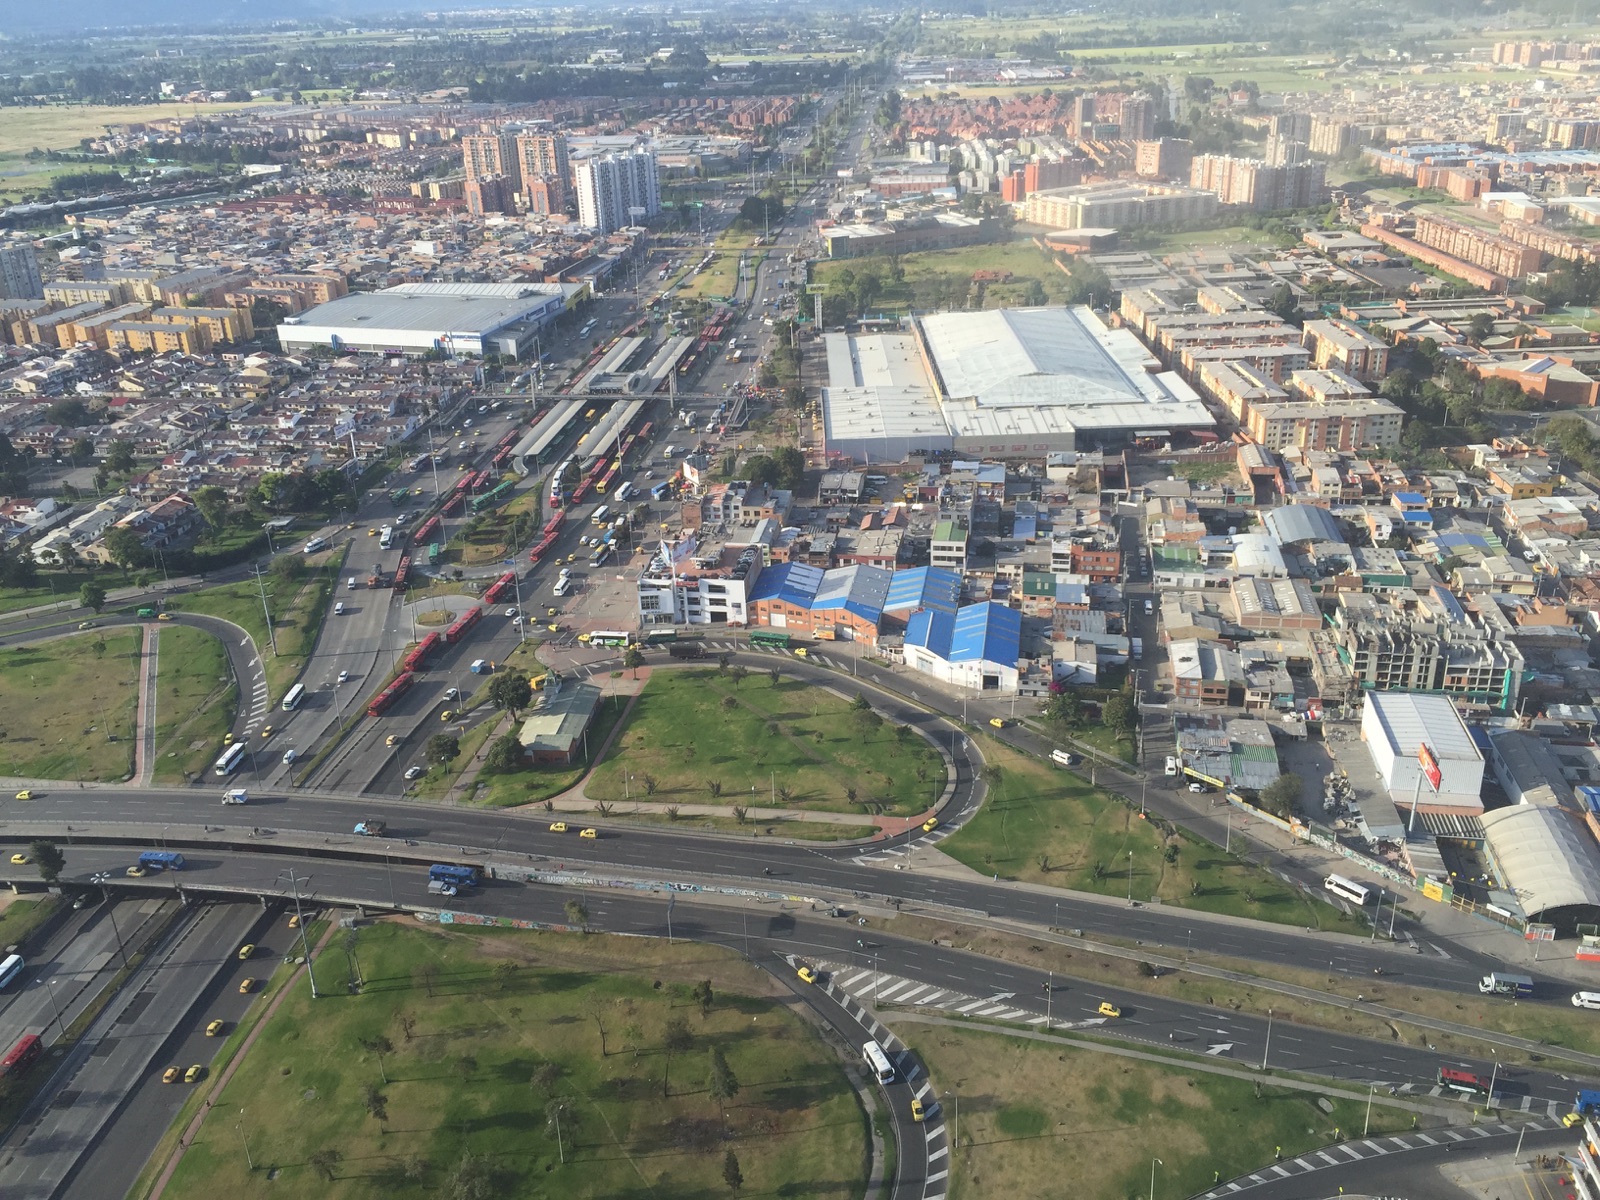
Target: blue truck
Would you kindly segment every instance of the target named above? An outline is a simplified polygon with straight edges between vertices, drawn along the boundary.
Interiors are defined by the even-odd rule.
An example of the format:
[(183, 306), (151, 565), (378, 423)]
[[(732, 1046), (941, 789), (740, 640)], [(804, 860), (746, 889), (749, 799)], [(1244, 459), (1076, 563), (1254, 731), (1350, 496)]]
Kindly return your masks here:
[(185, 863), (182, 853), (169, 851), (147, 851), (140, 854), (139, 865), (149, 870), (183, 870)]

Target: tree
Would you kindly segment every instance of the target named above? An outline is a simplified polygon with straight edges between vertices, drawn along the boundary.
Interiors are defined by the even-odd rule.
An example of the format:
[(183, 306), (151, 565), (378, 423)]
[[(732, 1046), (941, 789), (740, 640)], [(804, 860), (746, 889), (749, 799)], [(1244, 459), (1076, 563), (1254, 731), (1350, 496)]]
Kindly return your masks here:
[(335, 1181), (335, 1169), (342, 1160), (342, 1152), (335, 1148), (327, 1147), (313, 1152), (308, 1159), (309, 1165), (329, 1183)]
[(625, 650), (623, 658), (623, 667), (634, 672), (635, 679), (637, 668), (644, 665), (645, 659), (641, 649), (636, 645), (630, 644)]
[(303, 573), (305, 564), (303, 556), (295, 553), (287, 553), (278, 556), (273, 560), (271, 569), (275, 578), (287, 585), (291, 585), (299, 581)]
[(447, 1200), (491, 1200), (500, 1190), (495, 1171), (488, 1158), (466, 1151), (446, 1181), (442, 1196)]
[(1303, 781), (1297, 774), (1280, 774), (1278, 778), (1260, 792), (1259, 799), (1263, 808), (1281, 817), (1286, 817), (1292, 813), (1302, 793)]
[(147, 565), (150, 559), (149, 554), (139, 536), (131, 529), (125, 526), (118, 525), (108, 529), (102, 538), (108, 557), (125, 571), (133, 567)]
[(80, 586), (80, 604), (98, 614), (104, 606), (107, 596), (105, 588), (94, 582), (86, 582)]
[(1298, 324), (1299, 304), (1289, 283), (1280, 282), (1273, 289), (1266, 304), (1267, 309), (1286, 322)]
[(1102, 720), (1104, 725), (1112, 730), (1123, 731), (1133, 728), (1136, 712), (1135, 707), (1130, 697), (1121, 692), (1108, 697), (1102, 704)]
[(81, 465), (93, 459), (95, 452), (93, 439), (85, 436), (79, 438), (74, 441), (69, 451), (69, 459), (75, 464)]
[(723, 1180), (736, 1197), (744, 1182), (739, 1160), (734, 1150), (730, 1148), (725, 1154), (722, 1172)]
[(707, 979), (696, 984), (691, 993), (691, 997), (699, 1005), (703, 1018), (708, 1016), (713, 1006), (714, 996), (711, 980)]
[(867, 742), (881, 727), (884, 719), (876, 712), (869, 708), (864, 711), (859, 711), (854, 714), (854, 722), (863, 742)]
[(869, 710), (871, 706), (863, 693), (858, 691), (854, 698), (850, 702), (849, 707), (852, 712), (860, 712)]
[(491, 680), (488, 692), (490, 701), (494, 708), (508, 710), (514, 720), (520, 711), (528, 707), (532, 698), (532, 686), (528, 677), (520, 672), (504, 672), (494, 676)]
[(445, 734), (438, 734), (430, 737), (425, 749), (425, 757), (431, 764), (440, 765), (451, 761), (459, 755), (460, 749), (459, 739), (455, 735)]
[(712, 1049), (710, 1072), (708, 1078), (708, 1093), (718, 1102), (720, 1115), (725, 1123), (725, 1104), (737, 1094), (741, 1085), (728, 1063), (720, 1046)]
[(687, 1052), (693, 1045), (693, 1034), (686, 1020), (679, 1015), (668, 1019), (664, 1027), (662, 1047), (666, 1058), (663, 1077), (663, 1098), (669, 1095), (668, 1085), (671, 1062), (674, 1056)]
[(387, 1077), (386, 1070), (385, 1056), (393, 1053), (394, 1047), (391, 1040), (385, 1034), (378, 1034), (373, 1037), (359, 1039), (359, 1043), (365, 1050), (376, 1055), (380, 1066), (380, 1074), (385, 1085), (390, 1082)]
[(1468, 324), (1467, 335), (1472, 342), (1480, 344), (1494, 332), (1494, 318), (1490, 313), (1480, 312), (1472, 317)]
[(749, 674), (749, 670), (741, 664), (733, 667), (730, 672), (730, 676), (734, 684), (737, 690), (742, 682)]
[(507, 772), (515, 770), (522, 766), (522, 747), (517, 734), (509, 732), (498, 737), (490, 748), (485, 761), (487, 767), (493, 771)]
[(577, 926), (587, 932), (587, 924), (589, 917), (587, 907), (579, 900), (575, 898), (566, 901), (564, 908), (564, 913), (568, 924)]
[(381, 1128), (387, 1120), (387, 1096), (375, 1085), (369, 1083), (364, 1086), (364, 1105), (370, 1116), (379, 1122)]
[(1077, 726), (1083, 719), (1083, 703), (1073, 691), (1063, 691), (1052, 695), (1047, 703), (1044, 714), (1047, 720), (1069, 728)]
[(193, 495), (192, 499), (202, 517), (213, 531), (221, 530), (226, 522), (230, 506), (228, 494), (222, 487), (212, 485), (199, 488)]
[(65, 856), (56, 843), (46, 840), (32, 842), (30, 849), (30, 855), (34, 861), (40, 875), (46, 884), (55, 885), (65, 865)]
[(91, 420), (88, 408), (83, 401), (76, 399), (66, 399), (50, 404), (46, 411), (46, 420), (53, 424), (75, 427), (79, 427), (89, 424)]
[(105, 465), (112, 473), (123, 474), (130, 472), (134, 469), (135, 463), (133, 447), (131, 443), (121, 440), (111, 442), (105, 460)]

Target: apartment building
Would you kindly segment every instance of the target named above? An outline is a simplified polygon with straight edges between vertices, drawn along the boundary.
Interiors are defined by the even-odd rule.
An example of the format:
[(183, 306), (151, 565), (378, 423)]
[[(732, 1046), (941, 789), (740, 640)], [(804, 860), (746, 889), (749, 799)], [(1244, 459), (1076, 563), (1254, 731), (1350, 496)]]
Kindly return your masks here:
[(1279, 451), (1292, 447), (1307, 449), (1352, 451), (1372, 448), (1387, 449), (1399, 444), (1405, 413), (1390, 401), (1377, 397), (1365, 396), (1279, 403), (1257, 403), (1250, 405), (1243, 426), (1253, 441), (1271, 450)]
[(1540, 268), (1544, 254), (1538, 248), (1519, 244), (1507, 237), (1442, 217), (1426, 214), (1417, 217), (1415, 236), (1417, 241), (1466, 262), (1511, 279), (1519, 278)]
[(52, 282), (43, 286), (43, 298), (64, 307), (91, 303), (106, 306), (123, 304), (134, 298), (131, 289), (124, 282), (105, 280), (88, 281), (68, 281)]
[(1191, 639), (1172, 642), (1169, 652), (1177, 698), (1212, 706), (1224, 706), (1236, 700), (1243, 693), (1244, 675), (1237, 651), (1217, 644)]
[(212, 342), (208, 327), (198, 324), (179, 324), (150, 321), (119, 320), (107, 325), (104, 330), (106, 348), (134, 352), (203, 354), (211, 348)]
[(517, 164), (515, 136), (509, 132), (463, 135), (461, 142), (466, 177), (464, 191), (469, 213), (477, 217), (496, 212), (510, 212), (517, 181)]
[(1348, 375), (1336, 370), (1305, 369), (1293, 373), (1285, 383), (1287, 390), (1294, 396), (1304, 400), (1324, 402), (1339, 399), (1366, 397), (1370, 395), (1370, 389), (1364, 384)]
[(934, 528), (930, 545), (930, 566), (964, 572), (967, 565), (968, 530), (951, 520), (937, 522)]
[(627, 152), (590, 156), (573, 163), (573, 181), (580, 224), (604, 234), (638, 223), (635, 216), (651, 217), (660, 211), (659, 178), (654, 154), (642, 148)]
[(1227, 410), (1238, 423), (1243, 424), (1254, 404), (1274, 404), (1288, 402), (1288, 393), (1267, 376), (1246, 363), (1231, 359), (1200, 364), (1196, 377), (1200, 390)]
[(209, 344), (246, 342), (254, 336), (254, 326), (249, 310), (229, 307), (165, 307), (156, 309), (150, 315), (149, 320), (155, 323), (204, 327)]
[(520, 134), (513, 140), (520, 204), (525, 212), (544, 215), (564, 213), (571, 205), (571, 171), (566, 138), (561, 134)]
[(1482, 267), (1403, 235), (1386, 225), (1378, 222), (1370, 222), (1361, 228), (1362, 234), (1477, 287), (1493, 292), (1504, 292), (1511, 281), (1504, 274)]
[(148, 305), (141, 303), (132, 303), (93, 313), (58, 325), (56, 330), (58, 343), (64, 349), (80, 343), (91, 344), (103, 350), (109, 347), (107, 332), (109, 326), (120, 321), (133, 321), (143, 319), (150, 311)]
[(1324, 163), (1314, 160), (1273, 165), (1263, 160), (1208, 154), (1193, 159), (1189, 181), (1191, 187), (1215, 193), (1222, 204), (1241, 207), (1256, 211), (1270, 211), (1306, 207), (1323, 202), (1327, 197)]
[(1331, 158), (1342, 157), (1357, 146), (1358, 140), (1357, 127), (1351, 122), (1334, 118), (1313, 115), (1308, 136), (1308, 148), (1311, 154)]
[(1141, 178), (1167, 180), (1188, 179), (1194, 156), (1193, 143), (1187, 139), (1162, 138), (1137, 142), (1135, 150), (1135, 172)]
[(43, 284), (36, 253), (30, 244), (24, 243), (16, 245), (0, 245), (0, 299), (33, 300), (44, 298)]
[(1335, 319), (1307, 321), (1302, 330), (1302, 343), (1310, 350), (1313, 364), (1318, 369), (1333, 368), (1355, 379), (1367, 382), (1379, 382), (1387, 373), (1389, 345), (1353, 323)]
[(1218, 201), (1214, 193), (1173, 186), (1108, 183), (1037, 192), (1027, 197), (1024, 219), (1031, 223), (1062, 229), (1118, 227), (1179, 223), (1206, 219), (1216, 213)]

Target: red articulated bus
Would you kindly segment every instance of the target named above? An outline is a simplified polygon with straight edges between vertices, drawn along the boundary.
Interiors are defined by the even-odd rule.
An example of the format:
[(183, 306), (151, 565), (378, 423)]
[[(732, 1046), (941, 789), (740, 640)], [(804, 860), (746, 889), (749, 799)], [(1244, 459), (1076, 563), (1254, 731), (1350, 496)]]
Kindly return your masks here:
[(414, 535), (414, 544), (425, 546), (434, 541), (436, 536), (442, 529), (442, 522), (438, 515), (430, 518), (417, 529)]
[(456, 645), (465, 635), (482, 617), (484, 611), (482, 607), (474, 607), (461, 617), (447, 629), (444, 635), (445, 642), (450, 645)]
[(488, 604), (494, 604), (500, 602), (513, 589), (516, 579), (515, 572), (507, 572), (498, 579), (484, 594), (484, 601)]
[(44, 1048), (41, 1040), (37, 1035), (27, 1034), (20, 1038), (0, 1061), (0, 1078), (25, 1072), (31, 1064), (41, 1056)]
[(391, 707), (398, 698), (411, 688), (415, 678), (411, 673), (407, 672), (399, 675), (380, 693), (369, 704), (367, 710), (368, 715), (375, 718), (380, 716)]
[(403, 555), (397, 566), (392, 583), (392, 590), (397, 593), (405, 591), (411, 560), (410, 555)]
[(421, 669), (425, 664), (426, 660), (441, 643), (441, 635), (437, 633), (430, 633), (419, 642), (401, 663), (401, 671), (409, 673)]

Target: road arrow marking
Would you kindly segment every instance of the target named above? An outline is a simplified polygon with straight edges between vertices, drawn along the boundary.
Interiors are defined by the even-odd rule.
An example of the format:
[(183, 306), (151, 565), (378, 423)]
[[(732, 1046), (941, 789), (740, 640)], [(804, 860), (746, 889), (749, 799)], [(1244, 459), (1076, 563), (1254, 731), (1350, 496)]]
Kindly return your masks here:
[(984, 1003), (991, 1004), (1007, 999), (1014, 998), (1016, 994), (1015, 992), (1005, 992), (995, 994), (985, 1000)]
[(1219, 1056), (1231, 1050), (1234, 1044), (1230, 1042), (1216, 1044), (1209, 1046), (1205, 1053), (1209, 1056)]

